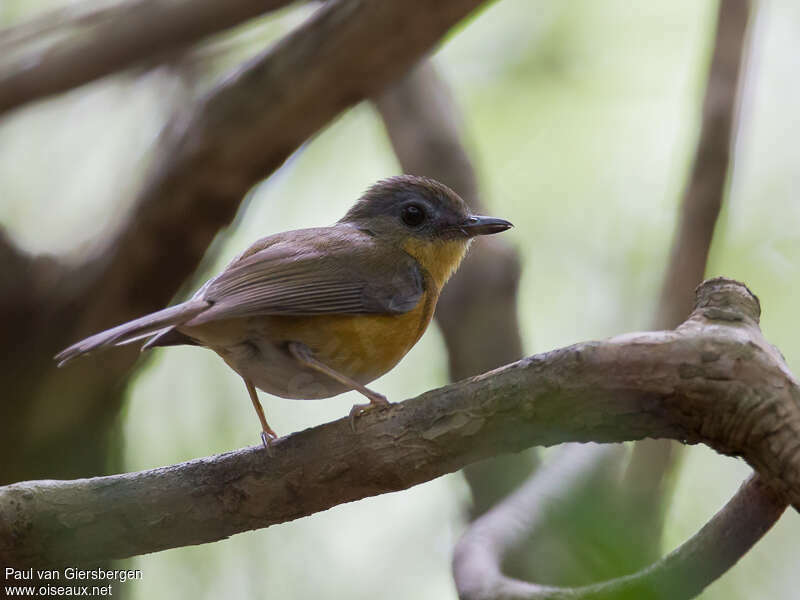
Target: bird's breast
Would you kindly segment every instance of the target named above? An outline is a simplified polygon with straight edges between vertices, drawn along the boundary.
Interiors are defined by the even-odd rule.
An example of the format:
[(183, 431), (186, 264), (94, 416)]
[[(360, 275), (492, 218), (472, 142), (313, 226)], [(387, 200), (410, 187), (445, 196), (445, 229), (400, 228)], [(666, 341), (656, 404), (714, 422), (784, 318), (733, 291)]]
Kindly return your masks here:
[(430, 285), (412, 310), (402, 314), (284, 316), (268, 316), (237, 319), (235, 337), (229, 337), (234, 330), (229, 322), (222, 321), (203, 326), (206, 345), (217, 352), (235, 370), (266, 392), (286, 398), (305, 399), (325, 398), (347, 391), (347, 387), (314, 370), (303, 365), (288, 353), (288, 342), (300, 342), (309, 348), (315, 358), (336, 371), (363, 384), (367, 384), (387, 372), (397, 364), (422, 336), (432, 318), (439, 292)]

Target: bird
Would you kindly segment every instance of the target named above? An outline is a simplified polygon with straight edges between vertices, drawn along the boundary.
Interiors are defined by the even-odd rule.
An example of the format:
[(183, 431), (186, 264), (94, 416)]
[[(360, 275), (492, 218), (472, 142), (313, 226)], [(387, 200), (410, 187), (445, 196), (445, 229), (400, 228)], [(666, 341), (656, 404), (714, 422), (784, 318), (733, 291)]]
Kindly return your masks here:
[(464, 200), (448, 186), (425, 176), (401, 175), (383, 179), (369, 187), (341, 219), (331, 226), (286, 231), (259, 239), (202, 286), (189, 300), (108, 329), (75, 343), (56, 355), (59, 368), (75, 358), (96, 350), (145, 340), (141, 350), (176, 345), (195, 345), (213, 350), (242, 378), (261, 425), (261, 442), (267, 449), (278, 436), (268, 423), (256, 389), (289, 399), (322, 399), (355, 389), (369, 401), (354, 405), (348, 416), (355, 432), (355, 418), (368, 409), (389, 405), (385, 396), (365, 386), (393, 368), (419, 340), (432, 318), (442, 288), (461, 263), (474, 237), (505, 231), (514, 225), (503, 219), (471, 214)]

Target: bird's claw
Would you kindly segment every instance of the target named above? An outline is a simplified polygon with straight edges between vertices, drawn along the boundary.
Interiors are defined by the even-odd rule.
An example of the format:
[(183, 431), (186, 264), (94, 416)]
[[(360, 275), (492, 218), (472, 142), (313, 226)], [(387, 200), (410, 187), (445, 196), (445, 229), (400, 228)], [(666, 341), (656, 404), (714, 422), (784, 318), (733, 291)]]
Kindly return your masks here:
[(370, 401), (369, 403), (361, 404), (357, 404), (352, 407), (349, 414), (349, 418), (351, 429), (355, 434), (356, 430), (356, 418), (369, 410), (376, 408), (382, 409), (387, 407), (391, 404), (385, 396), (377, 393), (369, 397)]
[(278, 438), (277, 434), (273, 431), (269, 431), (263, 430), (261, 433), (261, 440), (264, 447), (268, 455), (271, 457), (273, 456), (272, 442)]

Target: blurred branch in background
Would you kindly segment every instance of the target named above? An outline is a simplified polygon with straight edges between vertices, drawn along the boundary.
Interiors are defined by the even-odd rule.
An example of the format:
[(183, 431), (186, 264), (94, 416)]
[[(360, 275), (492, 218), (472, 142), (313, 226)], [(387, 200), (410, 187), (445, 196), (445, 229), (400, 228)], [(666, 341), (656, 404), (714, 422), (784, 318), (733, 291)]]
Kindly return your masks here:
[(621, 457), (621, 447), (606, 445), (601, 447), (569, 445), (521, 488), (476, 521), (458, 543), (454, 558), (454, 574), (459, 595), (462, 600), (659, 600), (682, 600), (694, 597), (736, 563), (774, 524), (785, 510), (787, 504), (756, 475), (750, 477), (731, 500), (694, 536), (669, 555), (635, 574), (580, 588), (561, 588), (530, 583), (505, 576), (500, 568), (503, 556), (530, 535), (534, 535), (552, 519), (551, 513), (562, 510), (565, 497), (578, 491), (593, 479), (606, 480), (613, 475)]
[(227, 0), (221, 3), (215, 0), (122, 0), (97, 7), (97, 2), (85, 0), (79, 4), (54, 10), (30, 21), (0, 31), (0, 53), (5, 57), (0, 64), (0, 114), (23, 104), (65, 91), (141, 62), (178, 50), (207, 36), (288, 4), (292, 0)]
[[(218, 540), (239, 532), (295, 519), (359, 498), (404, 489), (500, 453), (572, 441), (618, 442), (650, 436), (705, 443), (720, 452), (744, 457), (784, 502), (800, 508), (800, 456), (795, 452), (800, 431), (800, 388), (777, 350), (765, 340), (759, 328), (759, 302), (743, 284), (719, 277), (699, 286), (695, 311), (677, 330), (629, 334), (601, 342), (587, 342), (529, 358), (359, 417), (357, 436), (352, 433), (348, 417), (276, 440), (273, 457), (256, 447), (148, 471), (73, 481), (36, 481), (0, 487), (0, 557), (4, 564), (60, 564), (120, 557)], [(742, 513), (742, 528), (751, 531), (754, 524)]]
[[(347, 107), (378, 92), (427, 53), (454, 24), (482, 3), (478, 0), (447, 0), (430, 7), (426, 2), (341, 0), (328, 3), (271, 49), (253, 59), (191, 107), (180, 107), (158, 142), (149, 177), (120, 231), (87, 263), (75, 266), (55, 265), (47, 271), (48, 281), (36, 298), (27, 297), (25, 305), (34, 317), (22, 331), (16, 322), (15, 352), (4, 362), (1, 377), (16, 394), (4, 397), (4, 419), (0, 425), (0, 451), (17, 459), (2, 463), (1, 483), (36, 477), (77, 477), (105, 472), (109, 434), (121, 405), (125, 382), (138, 353), (133, 347), (99, 358), (104, 369), (91, 362), (56, 371), (51, 356), (78, 337), (164, 306), (196, 268), (216, 234), (230, 223), (249, 188), (277, 168), (297, 147)], [(4, 322), (16, 313), (11, 311), (2, 315)], [(12, 331), (12, 324), (3, 322), (3, 329)]]
[(712, 238), (725, 193), (730, 170), (730, 159), (736, 127), (736, 111), (742, 66), (746, 59), (747, 26), (750, 20), (751, 0), (720, 0), (716, 34), (702, 111), (698, 143), (689, 181), (684, 194), (678, 225), (654, 323), (656, 329), (670, 329), (680, 323), (691, 310), (694, 289), (703, 279)]

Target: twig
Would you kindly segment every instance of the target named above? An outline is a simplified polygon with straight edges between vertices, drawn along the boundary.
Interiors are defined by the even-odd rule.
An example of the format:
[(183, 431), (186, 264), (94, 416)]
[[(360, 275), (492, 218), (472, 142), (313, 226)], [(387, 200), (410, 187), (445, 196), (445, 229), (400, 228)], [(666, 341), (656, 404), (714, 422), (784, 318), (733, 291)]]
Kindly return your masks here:
[(617, 442), (650, 436), (704, 443), (721, 452), (743, 456), (782, 497), (800, 507), (800, 455), (795, 451), (800, 434), (800, 386), (788, 370), (779, 352), (765, 341), (758, 328), (759, 302), (742, 284), (719, 278), (699, 286), (696, 310), (676, 331), (631, 334), (600, 342), (580, 344), (533, 357), (362, 416), (357, 435), (350, 432), (347, 418), (279, 439), (272, 458), (257, 447), (155, 470), (83, 480), (26, 482), (0, 488), (0, 559), (5, 564), (50, 564), (124, 556), (222, 539), (235, 533), (299, 518), (344, 502), (409, 487), (496, 454), (569, 441)]

